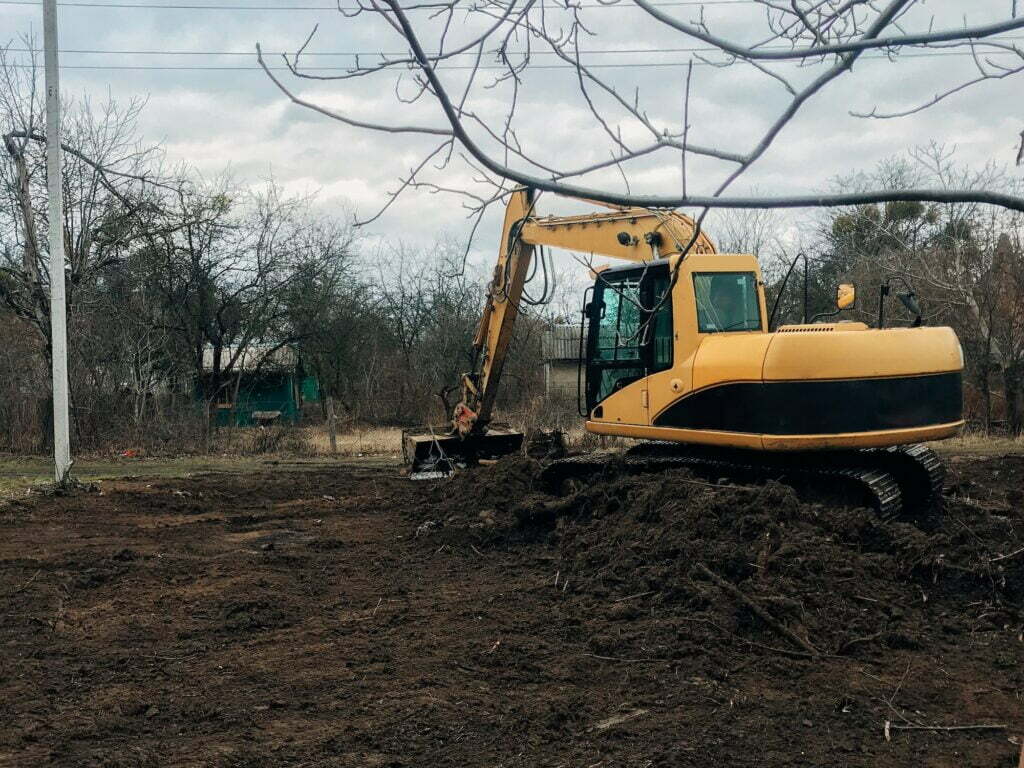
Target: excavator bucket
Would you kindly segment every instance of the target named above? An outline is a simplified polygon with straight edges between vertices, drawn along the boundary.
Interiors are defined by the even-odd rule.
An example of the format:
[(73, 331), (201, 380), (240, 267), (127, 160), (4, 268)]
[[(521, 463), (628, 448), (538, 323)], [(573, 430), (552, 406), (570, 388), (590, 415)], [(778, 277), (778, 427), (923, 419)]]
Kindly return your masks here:
[(449, 476), (458, 469), (475, 464), (482, 460), (494, 460), (521, 450), (524, 438), (523, 433), (506, 428), (491, 426), (486, 433), (474, 434), (464, 437), (443, 428), (407, 430), (403, 432), (403, 455), (406, 463), (410, 468), (409, 475), (411, 479), (431, 479)]

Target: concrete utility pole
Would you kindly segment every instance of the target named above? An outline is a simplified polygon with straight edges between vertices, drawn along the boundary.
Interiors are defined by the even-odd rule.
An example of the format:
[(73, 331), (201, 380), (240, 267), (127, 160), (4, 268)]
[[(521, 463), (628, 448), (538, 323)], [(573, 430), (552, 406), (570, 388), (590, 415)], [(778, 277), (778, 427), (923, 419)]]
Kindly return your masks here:
[(67, 480), (71, 466), (69, 434), (69, 408), (64, 254), (61, 141), (60, 132), (60, 93), (58, 63), (58, 32), (56, 0), (43, 0), (46, 102), (47, 180), (48, 184), (51, 326), (55, 480), (59, 484)]

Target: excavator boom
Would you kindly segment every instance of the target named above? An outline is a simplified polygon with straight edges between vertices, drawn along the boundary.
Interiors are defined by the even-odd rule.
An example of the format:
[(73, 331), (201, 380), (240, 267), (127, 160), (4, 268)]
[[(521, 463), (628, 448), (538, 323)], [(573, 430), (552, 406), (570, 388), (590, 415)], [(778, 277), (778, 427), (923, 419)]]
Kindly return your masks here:
[(524, 283), (530, 270), (535, 248), (545, 246), (642, 264), (680, 253), (715, 253), (715, 246), (702, 231), (693, 242), (696, 225), (691, 218), (676, 212), (634, 208), (622, 208), (606, 212), (582, 215), (537, 217), (534, 213), (534, 198), (531, 190), (520, 189), (512, 193), (506, 212), (499, 255), (473, 344), (478, 360), (478, 371), (466, 375), (463, 380), (463, 409), (458, 429), (464, 435), (483, 429), (489, 424), (510, 342), (520, 308)]

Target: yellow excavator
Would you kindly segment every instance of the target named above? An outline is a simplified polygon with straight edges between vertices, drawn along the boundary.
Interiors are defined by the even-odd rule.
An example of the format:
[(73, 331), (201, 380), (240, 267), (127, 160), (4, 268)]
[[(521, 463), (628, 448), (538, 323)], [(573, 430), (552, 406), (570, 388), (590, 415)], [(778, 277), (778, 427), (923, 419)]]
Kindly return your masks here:
[[(625, 266), (598, 270), (585, 302), (581, 348), (581, 391), (588, 432), (643, 441), (620, 456), (619, 466), (647, 472), (681, 465), (713, 477), (772, 478), (798, 486), (816, 485), (852, 502), (871, 505), (887, 519), (902, 515), (923, 525), (936, 523), (945, 469), (935, 453), (921, 443), (955, 436), (962, 427), (962, 347), (950, 327), (873, 327), (854, 321), (813, 322), (770, 329), (762, 274), (754, 255), (718, 253), (710, 238), (681, 213), (637, 208), (617, 208), (583, 216), (537, 216), (533, 191), (518, 188), (508, 201), (499, 256), (474, 341), (475, 369), (462, 377), (462, 397), (449, 428), (406, 433), (403, 446), (415, 474), (447, 474), (457, 465), (520, 450), (523, 434), (491, 424), (496, 395), (536, 247), (544, 246), (630, 262)], [(586, 455), (553, 461), (543, 474), (553, 488), (584, 480), (608, 462)], [(835, 316), (856, 304), (854, 286), (838, 286)]]

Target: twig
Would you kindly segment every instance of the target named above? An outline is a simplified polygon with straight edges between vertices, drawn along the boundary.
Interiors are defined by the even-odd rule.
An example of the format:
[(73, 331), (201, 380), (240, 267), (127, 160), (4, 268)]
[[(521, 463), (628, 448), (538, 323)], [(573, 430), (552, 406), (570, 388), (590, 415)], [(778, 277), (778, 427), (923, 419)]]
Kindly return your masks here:
[(758, 486), (724, 483), (717, 483), (692, 479), (674, 478), (672, 482), (677, 482), (687, 484), (715, 488), (754, 491), (758, 491), (762, 488)]
[(33, 575), (30, 579), (21, 586), (6, 594), (5, 597), (10, 597), (17, 594), (26, 589), (31, 585), (41, 572), (41, 569), (38, 569)]
[(844, 653), (854, 646), (860, 644), (870, 642), (882, 636), (885, 633), (881, 631), (868, 636), (856, 637), (845, 641), (837, 648), (836, 653), (840, 655)]
[(819, 658), (820, 654), (775, 647), (760, 643), (739, 636), (732, 633), (728, 633), (741, 642), (753, 647), (793, 658), (802, 658), (806, 659), (815, 658)]
[(692, 59), (688, 62), (683, 109), (683, 122), (681, 160), (681, 193), (684, 198), (687, 196), (687, 186), (686, 149), (688, 141), (689, 125), (689, 108), (691, 81), (693, 65)]
[(894, 705), (896, 697), (901, 689), (903, 684), (906, 680), (911, 668), (912, 662), (908, 662), (907, 667), (905, 671), (898, 682), (896, 687), (893, 692), (888, 698), (888, 702)]
[(582, 655), (605, 661), (627, 663), (670, 663), (672, 659), (652, 658), (620, 658), (604, 656), (590, 653), (585, 653)]
[[(707, 625), (732, 638), (747, 645), (771, 652), (795, 658), (816, 658), (820, 655), (795, 650), (775, 647), (753, 641), (747, 638), (742, 637), (728, 630), (709, 620), (700, 618), (684, 618), (683, 620)], [(838, 656), (830, 655), (829, 658), (839, 658)]]
[(1024, 547), (1006, 554), (995, 557), (989, 559), (989, 562), (996, 562), (1008, 559), (1024, 553)]
[(636, 598), (643, 597), (649, 595), (654, 594), (654, 591), (647, 591), (645, 592), (639, 593), (631, 595), (616, 599), (611, 601), (613, 604), (616, 603), (622, 602)]
[(648, 713), (648, 709), (640, 708), (627, 713), (612, 716), (598, 722), (587, 729), (587, 732), (602, 731), (606, 730), (642, 716)]
[(937, 726), (915, 725), (894, 724), (887, 720), (884, 727), (887, 742), (889, 739), (889, 731), (896, 730), (937, 731), (944, 732), (972, 730), (1005, 730), (1009, 727), (1005, 724), (985, 724), (954, 726)]
[(717, 586), (745, 605), (777, 633), (793, 642), (813, 656), (820, 656), (821, 652), (808, 642), (777, 620), (763, 608), (746, 595), (734, 585), (713, 572), (702, 563), (697, 563), (696, 568), (713, 582)]

